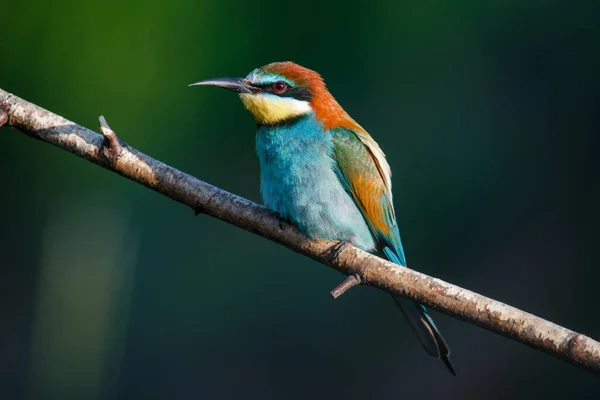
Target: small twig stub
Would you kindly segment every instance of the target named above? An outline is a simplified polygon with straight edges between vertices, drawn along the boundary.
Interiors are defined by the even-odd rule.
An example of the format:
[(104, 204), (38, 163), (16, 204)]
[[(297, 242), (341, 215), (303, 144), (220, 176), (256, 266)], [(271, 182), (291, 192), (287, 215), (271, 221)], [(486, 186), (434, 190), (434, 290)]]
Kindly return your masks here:
[(343, 282), (330, 292), (330, 295), (335, 299), (336, 299), (343, 294), (348, 290), (353, 287), (359, 285), (361, 282), (361, 278), (353, 274), (347, 277)]
[(122, 153), (123, 149), (122, 145), (119, 139), (116, 134), (108, 124), (106, 120), (103, 116), (99, 116), (99, 123), (101, 132), (104, 138), (102, 145), (102, 153), (108, 160), (112, 162), (116, 162)]

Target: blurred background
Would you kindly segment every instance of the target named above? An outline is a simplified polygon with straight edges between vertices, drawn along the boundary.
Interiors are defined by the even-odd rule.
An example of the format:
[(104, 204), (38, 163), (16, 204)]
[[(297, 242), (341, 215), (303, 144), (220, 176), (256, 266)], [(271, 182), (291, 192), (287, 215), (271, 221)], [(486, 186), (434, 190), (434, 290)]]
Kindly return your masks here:
[[(200, 1), (4, 2), (0, 5), (1, 25), (0, 87), (94, 130), (102, 114), (123, 140), (144, 152), (201, 179), (259, 202), (259, 168), (254, 152), (254, 121), (233, 93), (211, 88), (187, 88), (188, 83), (211, 77), (244, 76), (255, 67), (274, 61), (291, 60), (321, 72), (339, 103), (372, 134), (385, 151), (392, 168), (397, 213), (410, 267), (520, 308), (600, 340), (598, 309), (599, 184), (600, 6), (598, 2), (512, 0), (446, 2), (426, 1), (309, 3)], [(458, 377), (451, 377), (440, 362), (426, 356), (388, 295), (370, 288), (356, 288), (334, 302), (327, 293), (343, 279), (340, 274), (264, 239), (205, 216), (194, 217), (192, 210), (68, 153), (3, 126), (0, 137), (0, 399), (188, 399), (197, 398), (302, 399), (461, 399), (600, 398), (599, 378), (513, 341), (437, 313), (437, 321), (452, 349)]]

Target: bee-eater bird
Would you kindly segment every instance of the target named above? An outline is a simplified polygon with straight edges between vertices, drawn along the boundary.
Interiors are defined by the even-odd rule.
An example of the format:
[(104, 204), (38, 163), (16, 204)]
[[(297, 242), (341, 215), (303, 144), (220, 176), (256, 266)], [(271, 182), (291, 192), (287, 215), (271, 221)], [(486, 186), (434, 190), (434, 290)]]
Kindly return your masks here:
[[(256, 148), (261, 170), (261, 192), (265, 206), (295, 224), (309, 237), (349, 242), (361, 249), (382, 254), (391, 261), (405, 267), (406, 262), (392, 200), (392, 185), (390, 168), (380, 147), (367, 132), (345, 112), (327, 89), (321, 76), (316, 72), (291, 62), (277, 62), (255, 69), (245, 78), (222, 78), (205, 80), (189, 85), (215, 86), (239, 93), (242, 103), (253, 115), (257, 123)], [(449, 356), (451, 352), (425, 307), (405, 298), (394, 296), (395, 301), (407, 319), (428, 354), (442, 360), (451, 372), (455, 374)]]

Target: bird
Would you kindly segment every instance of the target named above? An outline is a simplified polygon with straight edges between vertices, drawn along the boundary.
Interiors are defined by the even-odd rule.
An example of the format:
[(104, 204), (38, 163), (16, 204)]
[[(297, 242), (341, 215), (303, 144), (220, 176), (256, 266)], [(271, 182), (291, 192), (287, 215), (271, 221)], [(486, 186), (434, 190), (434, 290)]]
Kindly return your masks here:
[[(309, 237), (347, 242), (363, 250), (381, 255), (399, 266), (406, 267), (406, 260), (393, 205), (391, 169), (381, 148), (368, 132), (346, 113), (329, 91), (319, 73), (290, 61), (271, 63), (255, 69), (244, 78), (221, 78), (202, 80), (188, 86), (214, 86), (238, 93), (243, 105), (254, 116), (256, 123), (256, 152), (259, 160), (261, 193), (264, 205), (284, 219), (294, 224)], [(456, 376), (450, 357), (450, 350), (425, 306), (400, 296), (392, 296), (427, 353), (436, 358), (441, 359), (451, 373)]]

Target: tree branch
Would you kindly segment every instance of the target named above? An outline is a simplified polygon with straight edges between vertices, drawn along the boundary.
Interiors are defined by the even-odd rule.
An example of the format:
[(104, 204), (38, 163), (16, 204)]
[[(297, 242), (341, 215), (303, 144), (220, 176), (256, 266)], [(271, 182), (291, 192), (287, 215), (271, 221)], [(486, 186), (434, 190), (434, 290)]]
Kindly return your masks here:
[(148, 156), (120, 141), (101, 116), (100, 123), (103, 136), (0, 89), (0, 126), (5, 123), (32, 137), (55, 145), (141, 184), (190, 207), (195, 211), (207, 214), (286, 246), (292, 250), (307, 256), (351, 277), (331, 293), (335, 297), (358, 283), (375, 287), (392, 294), (405, 296), (442, 312), (542, 351), (600, 376), (600, 343), (592, 339), (520, 310), (470, 291), (407, 268), (401, 267), (344, 243), (309, 239), (296, 228), (261, 206), (208, 184)]

